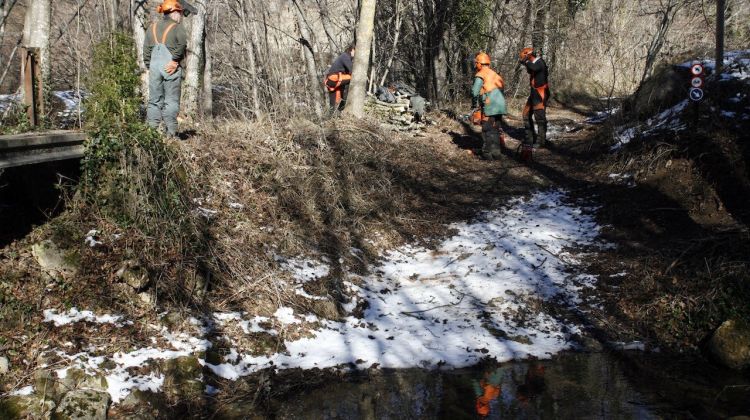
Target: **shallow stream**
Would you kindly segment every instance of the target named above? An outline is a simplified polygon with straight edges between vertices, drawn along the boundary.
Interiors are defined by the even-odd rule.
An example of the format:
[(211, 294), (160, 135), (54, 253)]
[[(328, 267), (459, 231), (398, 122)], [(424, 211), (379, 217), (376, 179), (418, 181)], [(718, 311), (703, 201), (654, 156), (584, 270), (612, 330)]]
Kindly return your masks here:
[(726, 418), (750, 413), (750, 378), (707, 365), (663, 360), (657, 355), (633, 354), (624, 357), (601, 353), (565, 353), (551, 360), (484, 364), (465, 369), (442, 371), (418, 369), (390, 370), (373, 370), (350, 374), (339, 380), (276, 395), (270, 403), (267, 414), (272, 417), (287, 419), (417, 419), (421, 418), (468, 419), (473, 418), (574, 419)]

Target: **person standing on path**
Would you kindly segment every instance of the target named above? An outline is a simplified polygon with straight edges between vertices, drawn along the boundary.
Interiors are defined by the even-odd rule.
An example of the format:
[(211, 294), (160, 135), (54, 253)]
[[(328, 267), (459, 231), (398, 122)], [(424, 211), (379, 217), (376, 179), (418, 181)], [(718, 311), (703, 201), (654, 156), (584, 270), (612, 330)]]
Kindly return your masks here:
[[(526, 134), (526, 138), (522, 145), (521, 158), (524, 162), (532, 159), (533, 148), (536, 143), (541, 147), (546, 147), (547, 120), (546, 117), (546, 109), (550, 94), (548, 82), (548, 69), (546, 64), (539, 53), (535, 52), (532, 48), (523, 48), (519, 54), (519, 60), (520, 64), (524, 65), (530, 77), (530, 94), (523, 109), (522, 115), (524, 122)], [(533, 126), (536, 121), (537, 128), (536, 133)]]
[(329, 106), (332, 111), (337, 111), (343, 109), (345, 105), (348, 92), (349, 85), (351, 81), (353, 65), (353, 59), (355, 52), (355, 46), (352, 44), (338, 57), (327, 71), (324, 83), (329, 95)]
[(157, 128), (163, 123), (169, 136), (176, 136), (177, 130), (177, 117), (180, 108), (181, 88), (183, 73), (180, 63), (185, 56), (187, 47), (187, 34), (185, 29), (181, 24), (183, 17), (196, 11), (191, 5), (185, 2), (184, 6), (177, 0), (164, 0), (162, 4), (157, 7), (157, 13), (161, 14), (163, 18), (157, 20), (147, 29), (144, 44), (144, 62), (149, 71), (149, 97), (147, 107), (147, 123), (152, 127)]
[(481, 158), (489, 160), (499, 158), (505, 146), (504, 137), (502, 129), (502, 118), (507, 112), (504, 94), (504, 82), (502, 77), (491, 68), (489, 55), (481, 51), (475, 57), (475, 67), (477, 71), (472, 88), (472, 104), (473, 108), (481, 107), (481, 122), (483, 141), (482, 153)]

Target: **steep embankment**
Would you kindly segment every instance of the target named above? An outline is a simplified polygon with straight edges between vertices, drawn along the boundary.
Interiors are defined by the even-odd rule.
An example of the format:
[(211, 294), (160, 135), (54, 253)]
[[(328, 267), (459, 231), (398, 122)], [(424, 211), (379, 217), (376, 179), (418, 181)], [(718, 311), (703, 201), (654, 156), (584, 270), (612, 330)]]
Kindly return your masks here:
[[(573, 129), (563, 136), (556, 153), (540, 163), (539, 170), (562, 182), (572, 182), (598, 197), (603, 206), (598, 213), (598, 220), (605, 225), (604, 236), (619, 246), (602, 255), (594, 271), (610, 272), (612, 266), (620, 266), (625, 274), (600, 282), (601, 292), (608, 302), (607, 309), (598, 314), (596, 324), (611, 337), (638, 337), (662, 348), (698, 351), (720, 324), (731, 319), (750, 319), (750, 308), (746, 303), (750, 295), (749, 267), (750, 243), (747, 224), (750, 213), (750, 179), (747, 174), (750, 155), (746, 134), (750, 128), (750, 52), (727, 53), (723, 75), (706, 77), (706, 99), (698, 105), (688, 100), (690, 61), (660, 69), (638, 92), (619, 107), (590, 120), (601, 127), (595, 131)], [(709, 59), (704, 64), (710, 72), (714, 65)]]

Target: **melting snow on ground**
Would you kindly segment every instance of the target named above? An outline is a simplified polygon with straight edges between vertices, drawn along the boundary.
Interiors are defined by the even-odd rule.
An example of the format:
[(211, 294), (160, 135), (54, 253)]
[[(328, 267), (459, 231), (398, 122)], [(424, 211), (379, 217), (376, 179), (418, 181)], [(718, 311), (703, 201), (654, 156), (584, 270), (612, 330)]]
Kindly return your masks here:
[[(723, 69), (721, 77), (721, 81), (734, 80), (745, 80), (750, 79), (750, 50), (725, 51), (723, 62)], [(705, 58), (699, 61), (703, 64), (704, 69), (709, 73), (715, 73), (716, 63), (715, 59)], [(680, 67), (689, 68), (693, 65), (694, 61), (691, 60), (681, 64)]]
[(621, 111), (621, 107), (617, 106), (619, 107), (614, 107), (606, 110), (597, 112), (592, 116), (584, 120), (584, 122), (590, 124), (595, 125), (602, 124), (614, 115)]
[[(358, 300), (349, 307), (365, 303), (364, 318), (348, 317), (344, 322), (320, 321), (323, 327), (314, 332), (314, 337), (285, 342), (287, 352), (268, 356), (243, 355), (235, 362), (217, 365), (205, 364), (216, 374), (231, 380), (269, 366), (278, 367), (323, 368), (347, 364), (396, 368), (446, 365), (456, 367), (472, 365), (487, 356), (502, 361), (531, 356), (548, 357), (571, 346), (570, 335), (578, 331), (577, 327), (544, 311), (542, 303), (560, 299), (570, 304), (581, 302), (580, 290), (593, 286), (594, 276), (577, 275), (571, 270), (578, 262), (567, 250), (572, 247), (595, 244), (599, 229), (589, 211), (567, 204), (565, 194), (559, 190), (537, 194), (526, 200), (516, 200), (503, 209), (486, 213), (474, 222), (452, 225), (457, 233), (433, 250), (417, 246), (405, 246), (387, 253), (372, 275), (362, 278), (353, 277), (347, 285)], [(294, 315), (287, 308), (281, 318), (289, 322)]]
[(615, 144), (611, 147), (611, 151), (617, 151), (637, 137), (647, 137), (659, 131), (670, 131), (674, 133), (680, 132), (686, 129), (687, 125), (681, 116), (690, 103), (687, 98), (674, 106), (649, 119), (643, 124), (633, 127), (627, 127), (616, 129), (614, 133)]
[[(122, 316), (112, 315), (96, 315), (91, 311), (86, 310), (80, 311), (77, 308), (73, 307), (66, 313), (59, 313), (55, 310), (48, 309), (43, 311), (44, 317), (44, 322), (53, 322), (55, 326), (60, 326), (81, 321), (87, 321), (101, 324), (108, 323), (118, 326), (124, 325)], [(130, 320), (124, 323), (132, 323)]]
[(287, 259), (277, 255), (276, 259), (283, 268), (292, 274), (295, 281), (295, 293), (308, 299), (313, 300), (321, 300), (327, 297), (311, 295), (304, 290), (305, 283), (323, 278), (329, 275), (330, 271), (330, 266), (329, 261), (325, 258), (320, 262), (297, 258)]
[[(195, 336), (170, 333), (167, 329), (153, 326), (153, 346), (106, 356), (93, 345), (81, 353), (69, 354), (59, 349), (52, 350), (70, 363), (56, 372), (63, 378), (71, 367), (104, 375), (113, 401), (118, 403), (134, 389), (158, 391), (165, 379), (157, 370), (138, 370), (132, 368), (187, 355), (196, 355), (204, 366), (218, 376), (232, 380), (266, 368), (322, 368), (342, 366), (406, 368), (411, 367), (461, 367), (474, 364), (487, 357), (502, 361), (533, 356), (545, 359), (573, 345), (571, 335), (579, 332), (579, 327), (546, 310), (549, 306), (574, 307), (586, 299), (582, 291), (593, 286), (597, 278), (579, 272), (576, 267), (581, 256), (572, 251), (577, 247), (597, 244), (599, 229), (593, 218), (593, 209), (574, 206), (562, 191), (552, 190), (512, 201), (501, 209), (484, 213), (473, 222), (452, 224), (454, 235), (433, 249), (409, 245), (385, 253), (380, 264), (366, 277), (351, 275), (345, 284), (354, 300), (346, 307), (351, 312), (357, 307), (364, 310), (362, 319), (352, 315), (340, 322), (317, 319), (314, 315), (297, 313), (291, 308), (281, 307), (270, 318), (243, 313), (215, 313), (208, 319), (193, 322), (197, 328)], [(248, 350), (235, 345), (219, 364), (209, 364), (201, 355), (213, 344), (205, 338), (218, 326), (244, 334), (261, 332), (284, 337), (284, 331), (305, 325), (316, 327), (306, 338), (285, 341), (285, 351), (266, 356), (252, 356)], [(72, 309), (66, 314), (45, 310), (45, 321), (61, 325), (73, 322), (121, 322), (119, 317)], [(326, 275), (328, 264), (298, 262), (288, 265), (296, 268), (297, 281), (304, 282)], [(231, 343), (240, 342), (226, 336)]]

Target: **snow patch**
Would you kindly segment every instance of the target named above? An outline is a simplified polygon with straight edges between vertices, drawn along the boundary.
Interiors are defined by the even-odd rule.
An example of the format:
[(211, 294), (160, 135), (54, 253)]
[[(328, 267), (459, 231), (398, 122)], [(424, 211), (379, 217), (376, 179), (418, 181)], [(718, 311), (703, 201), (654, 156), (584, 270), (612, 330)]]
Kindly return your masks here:
[(276, 259), (279, 261), (282, 268), (291, 273), (296, 282), (301, 283), (305, 283), (326, 277), (330, 272), (330, 264), (324, 261), (322, 262), (301, 258), (296, 258), (286, 259), (280, 256)]
[(53, 309), (48, 309), (43, 311), (44, 317), (43, 322), (53, 322), (55, 326), (61, 326), (76, 322), (83, 321), (91, 322), (101, 324), (108, 323), (120, 327), (127, 324), (132, 324), (132, 321), (122, 322), (123, 317), (116, 315), (96, 315), (91, 311), (87, 310), (79, 311), (77, 308), (73, 307), (66, 313), (59, 313)]
[[(568, 204), (566, 195), (560, 191), (549, 191), (514, 201), (505, 209), (487, 212), (471, 223), (458, 223), (450, 226), (458, 232), (433, 250), (413, 245), (404, 246), (383, 255), (383, 263), (368, 277), (350, 276), (351, 281), (345, 283), (354, 299), (349, 309), (357, 302), (367, 302), (364, 318), (349, 316), (343, 322), (323, 321), (312, 337), (285, 342), (287, 352), (264, 356), (255, 356), (238, 351), (239, 357), (221, 364), (206, 364), (216, 375), (232, 380), (267, 367), (284, 368), (323, 368), (345, 365), (367, 367), (374, 365), (390, 368), (423, 367), (446, 364), (451, 367), (470, 366), (487, 357), (501, 361), (529, 357), (546, 358), (572, 345), (570, 336), (580, 330), (577, 326), (544, 311), (540, 302), (558, 301), (565, 305), (575, 305), (585, 300), (582, 291), (593, 286), (596, 280), (595, 276), (570, 273), (578, 262), (570, 247), (596, 244), (599, 228), (588, 211)], [(293, 314), (288, 308), (281, 308), (274, 316), (283, 319)]]
[(87, 245), (92, 248), (103, 244), (103, 242), (101, 242), (96, 239), (99, 235), (99, 231), (92, 229), (86, 235), (85, 240), (84, 240)]
[(615, 107), (606, 110), (597, 112), (592, 116), (584, 120), (585, 123), (595, 125), (602, 124), (608, 120), (614, 115), (621, 111), (621, 107)]
[[(189, 356), (205, 351), (211, 347), (211, 342), (184, 334), (171, 334), (165, 328), (158, 331), (163, 339), (169, 342), (173, 349), (165, 349), (153, 347), (142, 348), (127, 352), (118, 352), (110, 356), (94, 356), (102, 352), (94, 347), (80, 353), (69, 355), (61, 351), (55, 353), (60, 357), (68, 361), (70, 365), (65, 368), (57, 370), (58, 378), (64, 378), (67, 374), (67, 370), (71, 367), (77, 367), (90, 375), (103, 374), (107, 381), (108, 387), (107, 391), (110, 395), (114, 404), (120, 402), (135, 389), (146, 391), (158, 392), (162, 387), (164, 380), (164, 376), (155, 372), (139, 373), (133, 368), (140, 368), (147, 367), (156, 361), (173, 359), (184, 356)], [(114, 364), (113, 368), (103, 368), (104, 361)]]
[(648, 137), (658, 131), (662, 131), (666, 130), (675, 133), (683, 131), (688, 127), (682, 118), (682, 114), (689, 104), (689, 100), (685, 99), (674, 106), (649, 119), (643, 124), (632, 127), (622, 127), (614, 130), (614, 138), (616, 142), (610, 149), (612, 152), (617, 151), (637, 137)]
[(33, 386), (31, 385), (24, 387), (19, 389), (15, 391), (10, 392), (9, 395), (14, 396), (28, 396), (32, 394), (34, 390)]
[(281, 307), (274, 313), (274, 317), (283, 325), (296, 324), (301, 322), (294, 316), (294, 312), (292, 308), (285, 307)]

